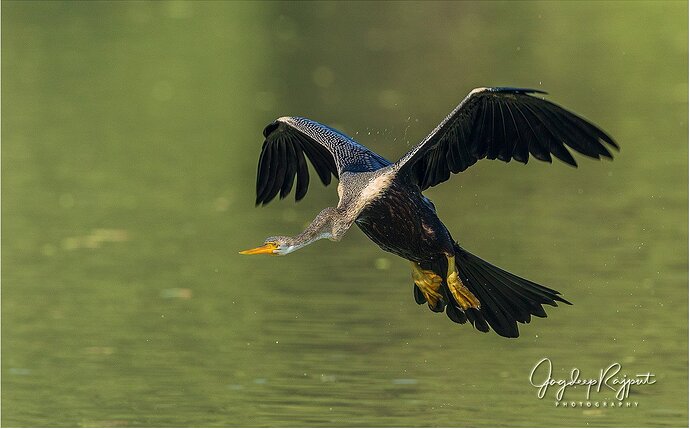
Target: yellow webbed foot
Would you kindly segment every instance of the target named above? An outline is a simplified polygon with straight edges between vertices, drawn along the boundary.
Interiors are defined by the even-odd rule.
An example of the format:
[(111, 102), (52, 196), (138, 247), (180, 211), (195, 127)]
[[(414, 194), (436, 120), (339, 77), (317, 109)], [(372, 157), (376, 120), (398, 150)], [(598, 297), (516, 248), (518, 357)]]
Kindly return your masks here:
[(448, 257), (448, 272), (447, 281), (448, 287), (456, 301), (461, 307), (464, 310), (471, 308), (479, 309), (481, 305), (479, 300), (474, 295), (463, 283), (458, 274), (455, 264), (455, 259), (453, 255), (452, 257)]
[(431, 270), (424, 270), (418, 264), (413, 263), (412, 277), (415, 284), (425, 297), (430, 309), (433, 311), (439, 311), (439, 303), (442, 303), (443, 297), (439, 291), (442, 283), (442, 278)]

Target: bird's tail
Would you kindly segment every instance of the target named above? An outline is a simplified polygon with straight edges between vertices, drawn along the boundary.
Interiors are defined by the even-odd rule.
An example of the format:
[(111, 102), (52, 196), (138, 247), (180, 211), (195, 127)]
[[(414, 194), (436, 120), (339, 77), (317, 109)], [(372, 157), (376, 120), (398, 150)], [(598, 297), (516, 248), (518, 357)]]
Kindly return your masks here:
[(480, 308), (463, 310), (453, 298), (445, 282), (443, 282), (443, 291), (446, 303), (446, 312), (449, 318), (458, 323), (465, 323), (468, 319), (476, 329), (485, 332), (489, 331), (489, 326), (498, 334), (505, 337), (519, 337), (517, 322), (529, 323), (532, 315), (539, 317), (547, 317), (542, 305), (546, 304), (557, 307), (556, 301), (571, 305), (568, 301), (561, 297), (558, 291), (540, 285), (512, 274), (487, 262), (463, 249), (456, 243), (454, 247), (456, 267), (462, 281), (480, 302)]

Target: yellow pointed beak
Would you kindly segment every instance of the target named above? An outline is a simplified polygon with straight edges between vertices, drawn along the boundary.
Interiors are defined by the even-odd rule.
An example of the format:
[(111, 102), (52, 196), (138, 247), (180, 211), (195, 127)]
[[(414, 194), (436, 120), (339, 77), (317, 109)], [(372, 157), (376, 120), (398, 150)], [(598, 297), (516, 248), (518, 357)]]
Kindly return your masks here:
[(278, 250), (278, 245), (275, 243), (269, 242), (260, 247), (252, 249), (241, 251), (238, 253), (245, 255), (250, 255), (265, 254), (274, 255), (274, 250)]

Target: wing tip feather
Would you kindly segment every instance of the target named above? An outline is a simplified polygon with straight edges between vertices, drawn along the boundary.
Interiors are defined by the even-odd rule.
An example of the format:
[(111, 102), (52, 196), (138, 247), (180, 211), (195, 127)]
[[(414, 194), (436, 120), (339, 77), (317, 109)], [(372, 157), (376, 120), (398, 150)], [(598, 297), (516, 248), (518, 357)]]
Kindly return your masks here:
[(507, 93), (528, 94), (536, 93), (541, 94), (548, 94), (548, 92), (539, 89), (529, 88), (507, 87), (489, 87), (485, 88), (481, 88), (489, 92)]
[(279, 119), (272, 122), (265, 127), (263, 131), (263, 136), (266, 138), (278, 128), (280, 124)]

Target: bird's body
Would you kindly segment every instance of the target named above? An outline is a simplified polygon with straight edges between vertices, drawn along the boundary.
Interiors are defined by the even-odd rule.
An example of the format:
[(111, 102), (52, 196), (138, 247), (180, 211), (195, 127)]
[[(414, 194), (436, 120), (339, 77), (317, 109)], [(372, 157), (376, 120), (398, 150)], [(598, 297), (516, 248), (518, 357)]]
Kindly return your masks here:
[(555, 305), (557, 301), (569, 304), (558, 292), (511, 274), (471, 254), (458, 245), (438, 216), (432, 202), (422, 194), (424, 190), (448, 179), (450, 174), (462, 171), (482, 158), (520, 161), (526, 163), (530, 155), (541, 160), (551, 162), (551, 154), (571, 165), (577, 165), (565, 146), (594, 158), (612, 157), (602, 142), (618, 148), (611, 138), (592, 124), (550, 102), (528, 95), (540, 91), (511, 88), (479, 88), (471, 92), (429, 136), (394, 164), (334, 129), (305, 118), (283, 117), (268, 125), (264, 131), (265, 140), (259, 161), (257, 181), (257, 204), (266, 204), (276, 196), (285, 197), (296, 182), (296, 200), (302, 199), (308, 187), (309, 177), (305, 156), (310, 160), (322, 182), (327, 185), (333, 175), (339, 178), (337, 207), (324, 208), (304, 232), (294, 237), (268, 237), (262, 247), (240, 253), (249, 254), (287, 254), (322, 238), (338, 241), (354, 222), (380, 248), (412, 262), (415, 300), (420, 304), (426, 302), (433, 312), (446, 311), (450, 319), (458, 323), (471, 322), (478, 330), (488, 331), (490, 326), (501, 336), (518, 337), (517, 322), (528, 323), (532, 315), (546, 317), (542, 304)]
[(405, 183), (401, 178), (393, 177), (385, 189), (367, 202), (355, 221), (358, 227), (375, 243), (385, 251), (395, 254), (410, 261), (420, 264), (433, 261), (453, 252), (453, 244), (450, 234), (438, 217), (431, 201), (422, 195), (418, 189)]

